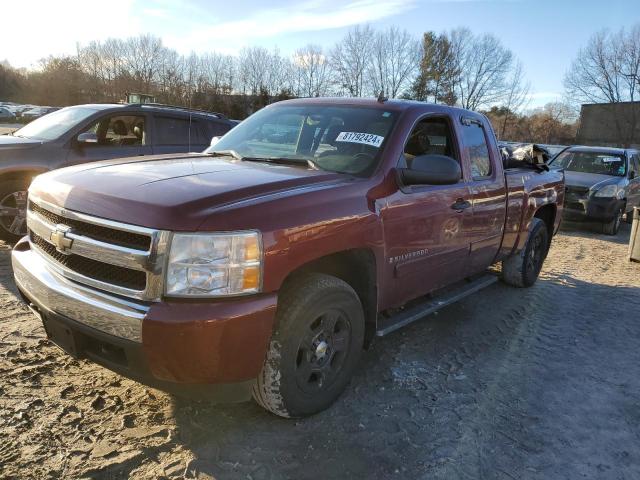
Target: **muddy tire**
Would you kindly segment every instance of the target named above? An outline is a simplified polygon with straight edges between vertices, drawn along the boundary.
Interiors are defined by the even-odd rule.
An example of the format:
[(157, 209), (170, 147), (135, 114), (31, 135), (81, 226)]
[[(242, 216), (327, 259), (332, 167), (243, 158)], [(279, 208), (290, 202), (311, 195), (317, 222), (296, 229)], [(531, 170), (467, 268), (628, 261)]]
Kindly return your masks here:
[(332, 276), (321, 274), (308, 274), (293, 280), (279, 295), (276, 325), (262, 370), (253, 388), (253, 396), (256, 402), (269, 411), (279, 416), (291, 418), (308, 416), (326, 409), (340, 396), (351, 378), (363, 348), (364, 336), (364, 317), (362, 305), (355, 291), (345, 282)]
[(29, 186), (29, 182), (25, 180), (12, 180), (7, 182), (0, 181), (0, 240), (13, 244), (27, 234), (26, 225), (27, 191)]
[(622, 222), (622, 217), (625, 209), (620, 209), (616, 214), (614, 218), (610, 221), (602, 224), (602, 232), (607, 235), (613, 236), (617, 234), (619, 230), (620, 226)]
[(512, 286), (519, 287), (530, 287), (536, 282), (549, 248), (549, 236), (546, 224), (538, 218), (533, 218), (528, 238), (525, 246), (521, 252), (502, 261), (502, 278), (504, 282)]

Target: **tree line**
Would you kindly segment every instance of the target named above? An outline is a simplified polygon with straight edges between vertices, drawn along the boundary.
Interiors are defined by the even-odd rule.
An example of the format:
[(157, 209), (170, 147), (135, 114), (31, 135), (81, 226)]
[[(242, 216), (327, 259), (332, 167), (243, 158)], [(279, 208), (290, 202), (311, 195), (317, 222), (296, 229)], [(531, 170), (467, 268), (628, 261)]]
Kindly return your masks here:
[[(258, 46), (245, 47), (236, 55), (211, 53), (182, 55), (164, 45), (161, 39), (152, 35), (92, 42), (77, 48), (77, 54), (44, 58), (36, 70), (17, 70), (5, 63), (0, 65), (0, 99), (36, 104), (62, 106), (82, 103), (122, 101), (126, 92), (150, 93), (161, 102), (216, 111), (241, 119), (272, 101), (295, 97), (342, 96), (376, 96), (382, 91), (388, 98), (405, 98), (459, 106), (488, 113), (499, 138), (550, 143), (570, 143), (575, 133), (575, 113), (565, 103), (554, 103), (533, 111), (527, 111), (529, 88), (521, 61), (493, 34), (476, 34), (465, 27), (441, 33), (428, 31), (418, 38), (397, 27), (380, 30), (365, 25), (353, 27), (331, 47), (309, 44), (287, 55)], [(572, 102), (633, 101), (638, 97), (640, 61), (640, 25), (627, 31), (597, 33), (577, 56), (565, 77), (566, 97)]]

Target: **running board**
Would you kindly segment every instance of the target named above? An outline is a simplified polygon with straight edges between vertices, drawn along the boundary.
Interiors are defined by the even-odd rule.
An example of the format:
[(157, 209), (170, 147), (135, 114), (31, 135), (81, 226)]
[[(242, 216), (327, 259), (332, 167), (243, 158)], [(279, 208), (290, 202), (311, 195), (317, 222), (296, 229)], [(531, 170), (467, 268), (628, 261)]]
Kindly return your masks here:
[(379, 321), (376, 336), (381, 337), (420, 319), (442, 308), (458, 301), (476, 292), (497, 282), (499, 276), (492, 274), (485, 274), (454, 289), (446, 292), (438, 296), (431, 298), (424, 302), (403, 310), (399, 313), (391, 317)]

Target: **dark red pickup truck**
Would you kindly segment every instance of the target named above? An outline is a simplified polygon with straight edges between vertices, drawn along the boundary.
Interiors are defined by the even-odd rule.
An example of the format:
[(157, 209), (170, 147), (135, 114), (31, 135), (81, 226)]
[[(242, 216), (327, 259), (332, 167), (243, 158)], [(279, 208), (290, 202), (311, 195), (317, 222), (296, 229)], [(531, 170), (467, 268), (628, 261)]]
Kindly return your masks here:
[(16, 282), (24, 298), (42, 318), (48, 337), (73, 355), (89, 358), (128, 376), (156, 386), (187, 390), (199, 385), (234, 398), (247, 398), (250, 392), (263, 407), (281, 416), (304, 416), (328, 407), (346, 387), (362, 350), (374, 336), (390, 332), (497, 280), (486, 268), (501, 261), (503, 280), (518, 287), (534, 284), (560, 220), (564, 189), (563, 172), (522, 168), (505, 170), (492, 130), (484, 115), (459, 109), (416, 102), (350, 99), (305, 99), (277, 103), (258, 112), (224, 136), (205, 153), (114, 160), (71, 167), (38, 176), (29, 190), (28, 235), (15, 246), (12, 258)]

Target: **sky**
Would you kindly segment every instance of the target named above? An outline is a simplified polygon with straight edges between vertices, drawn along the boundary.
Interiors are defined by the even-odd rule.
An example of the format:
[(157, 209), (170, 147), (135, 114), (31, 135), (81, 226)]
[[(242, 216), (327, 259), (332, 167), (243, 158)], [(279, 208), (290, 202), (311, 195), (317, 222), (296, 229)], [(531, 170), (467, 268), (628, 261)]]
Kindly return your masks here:
[(215, 51), (236, 54), (243, 46), (260, 45), (270, 49), (277, 46), (282, 54), (290, 54), (297, 48), (312, 43), (329, 47), (341, 38), (351, 26), (367, 23), (376, 28), (398, 26), (417, 36), (428, 30), (439, 32), (466, 26), (476, 33), (493, 33), (523, 62), (527, 79), (531, 83), (530, 106), (535, 107), (562, 98), (564, 75), (572, 60), (594, 32), (606, 28), (614, 30), (640, 22), (639, 0), (305, 0), (265, 2), (261, 0), (208, 1), (197, 0), (5, 0), (0, 5), (1, 30), (0, 58), (17, 67), (36, 68), (39, 59), (49, 56), (75, 53), (77, 45), (112, 37), (125, 37), (148, 33), (161, 37), (166, 45), (182, 53)]

